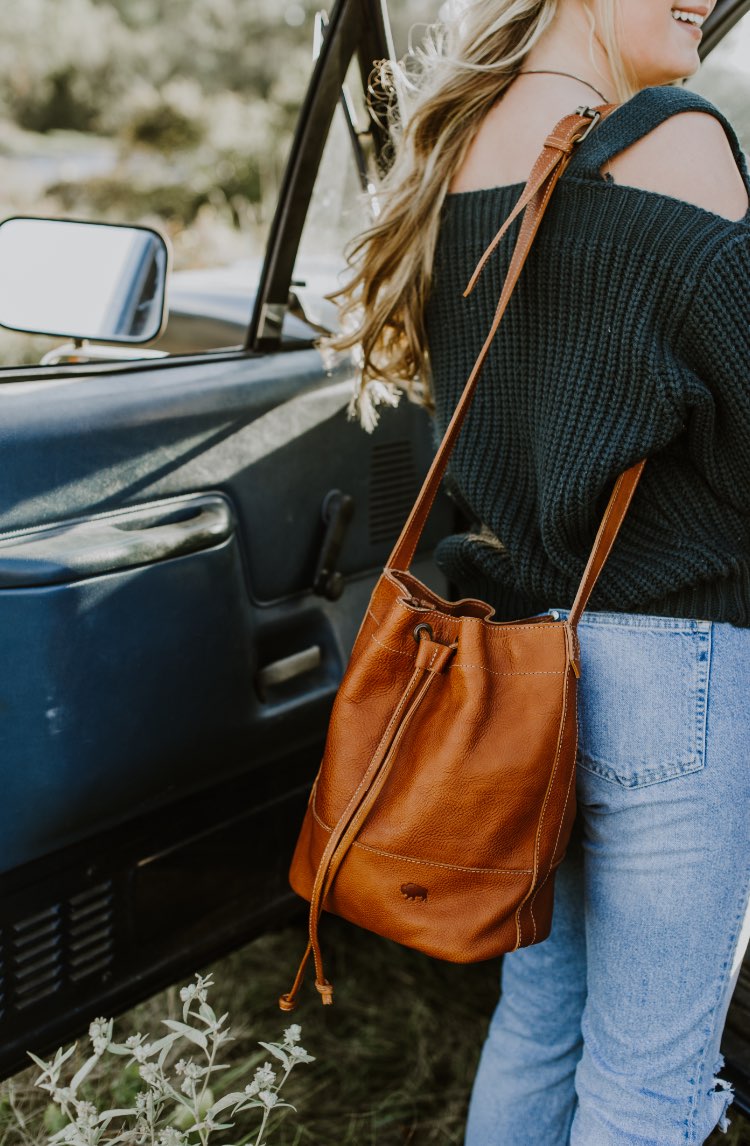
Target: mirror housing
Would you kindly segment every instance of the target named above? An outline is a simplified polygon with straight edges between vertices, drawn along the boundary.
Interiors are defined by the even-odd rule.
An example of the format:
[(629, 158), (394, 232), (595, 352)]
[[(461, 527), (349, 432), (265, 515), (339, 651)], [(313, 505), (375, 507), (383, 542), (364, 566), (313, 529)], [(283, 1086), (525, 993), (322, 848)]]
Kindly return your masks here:
[(0, 326), (24, 333), (108, 343), (137, 344), (153, 341), (161, 333), (165, 322), (166, 280), (170, 257), (166, 241), (160, 233), (147, 227), (20, 216), (0, 222)]

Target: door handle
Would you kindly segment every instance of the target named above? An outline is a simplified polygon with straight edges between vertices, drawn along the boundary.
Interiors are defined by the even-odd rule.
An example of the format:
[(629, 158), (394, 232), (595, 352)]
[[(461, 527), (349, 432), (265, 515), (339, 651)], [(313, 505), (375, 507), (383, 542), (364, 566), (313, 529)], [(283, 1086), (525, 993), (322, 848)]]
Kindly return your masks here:
[(234, 522), (230, 504), (220, 495), (199, 495), (168, 502), (144, 506), (81, 520), (75, 520), (21, 532), (0, 539), (0, 588), (30, 587), (78, 580), (145, 565), (212, 547), (227, 539), (232, 533)]
[(319, 667), (322, 662), (322, 651), (320, 645), (313, 645), (308, 648), (273, 662), (260, 668), (256, 676), (256, 686), (261, 699), (266, 700), (268, 691), (285, 684)]
[(354, 499), (338, 490), (331, 490), (325, 497), (321, 511), (326, 530), (313, 581), (313, 592), (330, 600), (340, 599), (345, 586), (344, 576), (335, 568), (337, 563), (354, 510)]

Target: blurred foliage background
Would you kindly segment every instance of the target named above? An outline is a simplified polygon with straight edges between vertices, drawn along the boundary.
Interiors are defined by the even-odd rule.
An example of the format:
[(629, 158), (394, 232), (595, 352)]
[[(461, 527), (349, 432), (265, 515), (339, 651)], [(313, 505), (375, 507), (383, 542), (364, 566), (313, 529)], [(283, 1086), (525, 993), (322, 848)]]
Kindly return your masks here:
[[(313, 19), (318, 0), (4, 0), (0, 61), (0, 209), (6, 215), (17, 212), (74, 215), (121, 221), (155, 221), (166, 225), (175, 243), (177, 267), (226, 262), (239, 252), (258, 255), (273, 210), (298, 108), (312, 68)], [(714, 67), (701, 86), (725, 105), (750, 143), (750, 79), (746, 68)], [(406, 48), (408, 28), (438, 14), (439, 0), (390, 0), (391, 16), (399, 52)]]
[[(175, 270), (222, 266), (262, 256), (299, 107), (311, 73), (314, 18), (321, 0), (3, 0), (3, 34), (0, 38), (0, 216), (32, 214), (157, 225), (171, 237)], [(750, 13), (714, 54), (693, 85), (726, 110), (750, 151)], [(425, 22), (437, 18), (442, 0), (388, 0), (398, 54), (406, 51), (409, 33), (418, 42)], [(0, 362), (35, 362), (54, 342), (1, 332)]]
[[(165, 224), (174, 242), (177, 267), (215, 264), (239, 255), (258, 255), (273, 209), (298, 110), (312, 67), (313, 18), (321, 4), (308, 0), (4, 0), (0, 52), (0, 209), (4, 214), (37, 213)], [(398, 0), (394, 6), (400, 42), (405, 42), (405, 28), (431, 7), (425, 0)]]

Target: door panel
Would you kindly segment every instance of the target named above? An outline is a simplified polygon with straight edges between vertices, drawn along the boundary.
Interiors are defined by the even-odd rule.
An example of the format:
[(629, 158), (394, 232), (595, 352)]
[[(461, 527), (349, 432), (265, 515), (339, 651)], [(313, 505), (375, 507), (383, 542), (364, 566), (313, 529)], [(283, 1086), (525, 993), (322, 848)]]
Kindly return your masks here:
[[(378, 570), (386, 558), (433, 452), (429, 419), (411, 403), (389, 412), (372, 438), (345, 418), (352, 381), (345, 368), (327, 374), (316, 350), (76, 371), (6, 386), (0, 392), (6, 480), (0, 498), (0, 758), (4, 795), (0, 818), (0, 958), (6, 993), (0, 1068), (21, 1066), (23, 1053), (67, 1036), (91, 1014), (124, 1006), (294, 909), (285, 874), (310, 783), (319, 761), (331, 704)], [(355, 511), (338, 561), (346, 586), (338, 601), (318, 596), (311, 589), (326, 528), (321, 508), (332, 489), (352, 496)], [(419, 570), (430, 579), (429, 545), (451, 526), (444, 502), (433, 516)]]
[[(42, 1052), (79, 1032), (98, 1013), (115, 1013), (295, 911), (286, 876), (291, 850), (322, 749), (330, 706), (371, 591), (434, 452), (427, 415), (404, 400), (370, 438), (345, 418), (352, 382), (347, 364), (327, 372), (316, 349), (283, 349), (280, 338), (300, 236), (340, 86), (355, 50), (365, 78), (372, 60), (389, 52), (380, 0), (344, 0), (336, 5), (294, 145), (247, 340), (248, 351), (134, 364), (3, 373), (0, 388), (0, 632), (0, 775), (5, 799), (0, 810), (0, 1074), (22, 1067), (26, 1049)], [(343, 595), (333, 601), (312, 591), (326, 530), (324, 503), (335, 490), (353, 498), (354, 512), (336, 566), (346, 579)], [(455, 525), (447, 501), (437, 502), (413, 571), (440, 591), (446, 588), (430, 563), (431, 547)]]
[[(388, 46), (380, 0), (342, 0), (334, 9), (293, 152), (257, 301), (264, 338), (248, 334), (248, 349), (183, 358), (2, 372), (0, 390), (0, 632), (0, 775), (4, 797), (0, 812), (0, 1073), (21, 1067), (26, 1049), (40, 1052), (78, 1033), (93, 1016), (125, 1007), (299, 909), (286, 881), (290, 855), (322, 749), (332, 702), (376, 578), (394, 542), (434, 451), (426, 413), (404, 400), (370, 437), (345, 417), (353, 380), (349, 362), (329, 370), (313, 347), (285, 348), (280, 338), (299, 237), (342, 81), (355, 52), (363, 75)], [(333, 491), (352, 500), (353, 514), (315, 592)], [(451, 510), (440, 501), (414, 570), (444, 590), (428, 559), (432, 542), (453, 526)]]

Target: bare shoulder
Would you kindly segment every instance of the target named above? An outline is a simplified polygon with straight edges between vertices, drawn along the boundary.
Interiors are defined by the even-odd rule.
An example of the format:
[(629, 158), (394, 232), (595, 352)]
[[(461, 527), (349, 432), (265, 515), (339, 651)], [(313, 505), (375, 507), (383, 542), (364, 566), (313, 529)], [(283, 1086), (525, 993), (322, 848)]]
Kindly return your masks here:
[(742, 219), (748, 210), (748, 194), (725, 131), (719, 120), (709, 112), (686, 110), (672, 116), (610, 161), (607, 169), (617, 183), (633, 186), (684, 200), (732, 220)]

